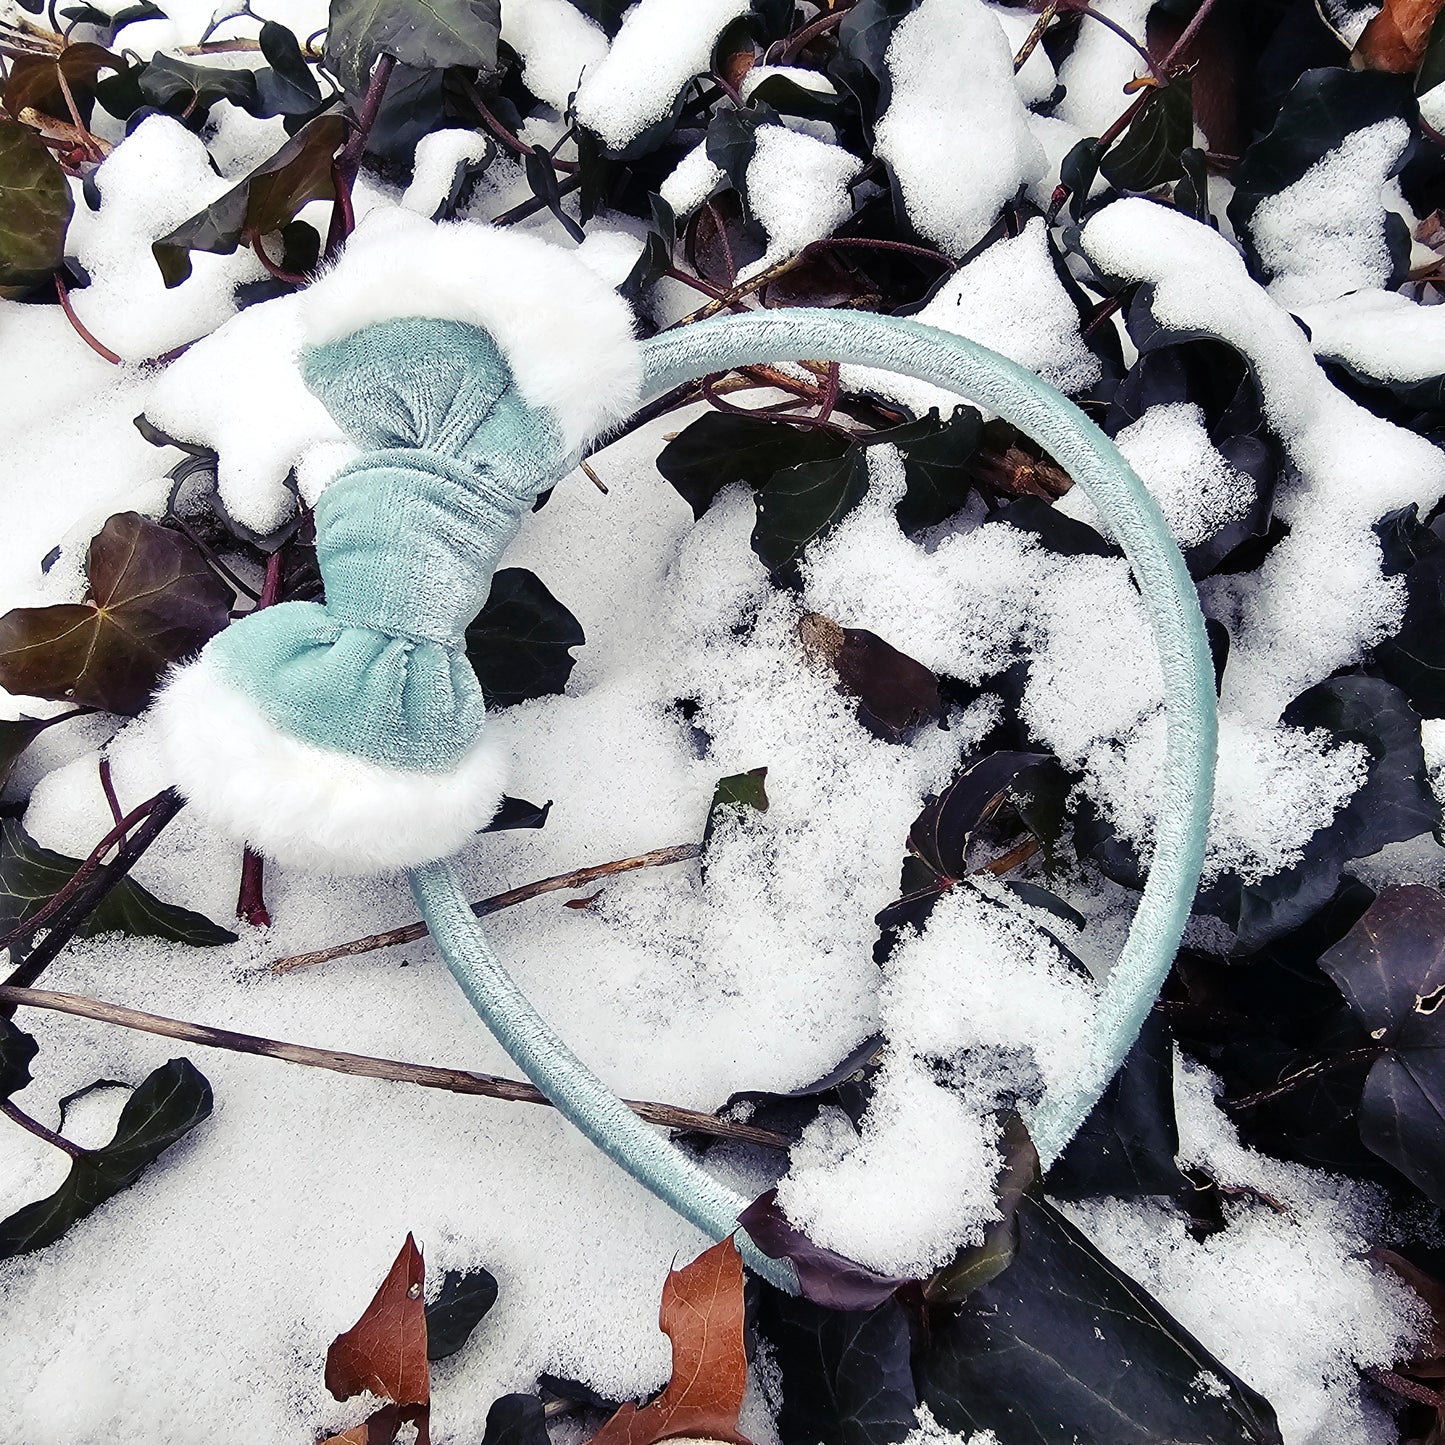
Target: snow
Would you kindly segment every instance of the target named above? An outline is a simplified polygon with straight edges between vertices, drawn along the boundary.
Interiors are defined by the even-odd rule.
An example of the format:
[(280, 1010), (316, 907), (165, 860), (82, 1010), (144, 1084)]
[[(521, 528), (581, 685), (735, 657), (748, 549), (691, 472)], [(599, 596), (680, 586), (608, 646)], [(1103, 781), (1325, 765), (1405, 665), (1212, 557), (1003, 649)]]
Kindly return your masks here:
[(1173, 210), (1137, 198), (1115, 202), (1090, 219), (1084, 230), (1084, 247), (1097, 266), (1114, 276), (1148, 283), (1153, 316), (1168, 329), (1218, 336), (1248, 357), (1259, 380), (1268, 423), (1283, 442), (1297, 475), (1277, 497), (1276, 513), (1292, 528), (1242, 593), (1223, 702), (1272, 722), (1291, 699), (1338, 668), (1354, 662), (1398, 625), (1404, 600), (1400, 581), (1382, 577), (1379, 545), (1370, 525), (1386, 513), (1415, 502), (1427, 511), (1445, 491), (1445, 456), (1424, 438), (1372, 415), (1333, 388), (1317, 365), (1301, 328), (1247, 275), (1241, 258), (1219, 234)]
[(1409, 126), (1396, 116), (1351, 132), (1339, 146), (1314, 163), (1298, 181), (1260, 201), (1248, 226), (1256, 250), (1270, 276), (1269, 295), (1281, 305), (1289, 308), (1332, 300), (1350, 292), (1383, 285), (1390, 275), (1391, 261), (1385, 238), (1385, 213), (1381, 195), (1410, 138)]
[(1313, 351), (1321, 359), (1343, 362), (1365, 376), (1380, 381), (1409, 382), (1426, 381), (1445, 373), (1445, 307), (1420, 304), (1397, 292), (1366, 290), (1298, 309), (1297, 314), (1309, 329)]
[(505, 0), (501, 7), (501, 40), (518, 53), (523, 62), (523, 80), (531, 92), (558, 111), (564, 110), (588, 67), (600, 65), (608, 54), (609, 42), (604, 30), (568, 0)]
[[(1181, 402), (1154, 407), (1115, 436), (1116, 444), (1162, 509), (1171, 532), (1182, 548), (1195, 547), (1247, 512), (1255, 491), (1254, 482), (1225, 459), (1209, 438), (1202, 409), (1195, 403)], [(1080, 489), (1073, 489), (1057, 502), (1057, 509), (1089, 524), (1112, 541), (1112, 533)]]
[(876, 128), (875, 151), (894, 171), (910, 221), (920, 234), (952, 256), (960, 256), (984, 236), (1004, 202), (1043, 173), (1044, 152), (1029, 127), (1029, 117), (1014, 82), (1012, 50), (995, 13), (978, 0), (926, 0), (896, 28), (885, 56), (893, 95)]
[(621, 148), (670, 113), (674, 100), (691, 78), (708, 72), (713, 45), (728, 22), (748, 12), (748, 0), (694, 0), (682, 7), (670, 0), (639, 0), (627, 14), (606, 55), (588, 67), (576, 96), (576, 116), (611, 148)]
[(739, 274), (740, 281), (800, 252), (807, 245), (827, 237), (852, 214), (852, 201), (847, 185), (863, 165), (856, 156), (842, 148), (778, 125), (763, 125), (757, 129), (754, 154), (747, 165), (745, 186), (750, 212), (768, 234), (768, 246), (762, 258)]
[[(1142, 57), (1105, 25), (1083, 19), (1073, 50), (1060, 67), (1059, 78), (1067, 90), (1055, 114), (1077, 128), (1083, 136), (1099, 137), (1127, 108), (1133, 99), (1123, 88), (1146, 70)], [(1153, 0), (1096, 0), (1091, 8), (1115, 22), (1136, 39), (1143, 39)]]
[(1067, 1208), (1099, 1247), (1148, 1288), (1184, 1327), (1205, 1341), (1220, 1360), (1268, 1398), (1276, 1409), (1286, 1445), (1360, 1445), (1393, 1437), (1393, 1424), (1381, 1407), (1361, 1395), (1358, 1370), (1367, 1366), (1390, 1366), (1423, 1339), (1423, 1308), (1411, 1292), (1385, 1269), (1361, 1257), (1381, 1228), (1383, 1204), (1372, 1187), (1271, 1158), (1243, 1147), (1213, 1100), (1218, 1085), (1206, 1069), (1180, 1058), (1174, 1079), (1182, 1164), (1199, 1168), (1222, 1185), (1248, 1187), (1274, 1199), (1226, 1204), (1227, 1228), (1196, 1243), (1183, 1214), (1162, 1201), (1096, 1201)]
[(678, 218), (686, 217), (705, 201), (724, 176), (723, 170), (708, 158), (705, 140), (689, 150), (664, 180), (659, 189), (659, 194), (671, 207)]
[(450, 198), (454, 184), (463, 167), (482, 161), (493, 148), (493, 143), (475, 131), (459, 129), (443, 129), (424, 135), (415, 147), (412, 179), (402, 196), (401, 205), (429, 219), (433, 219)]
[[(1044, 220), (1036, 217), (1028, 222), (1018, 236), (996, 242), (950, 276), (913, 320), (966, 338), (994, 350), (1035, 372), (1065, 393), (1079, 392), (1100, 379), (1100, 363), (1080, 337), (1078, 312), (1053, 267)], [(894, 400), (920, 415), (935, 407), (947, 415), (960, 398), (937, 386), (869, 368), (847, 366), (842, 369), (843, 385)]]
[(91, 285), (73, 292), (72, 301), (79, 318), (93, 334), (129, 362), (149, 360), (212, 331), (235, 312), (233, 290), (239, 283), (263, 278), (266, 274), (252, 251), (242, 247), (229, 256), (192, 252), (192, 275), (177, 287), (166, 289), (150, 245), (229, 190), (232, 184), (212, 171), (204, 143), (169, 116), (151, 115), (94, 172), (101, 205), (94, 213), (78, 197), (66, 247), (91, 277)]

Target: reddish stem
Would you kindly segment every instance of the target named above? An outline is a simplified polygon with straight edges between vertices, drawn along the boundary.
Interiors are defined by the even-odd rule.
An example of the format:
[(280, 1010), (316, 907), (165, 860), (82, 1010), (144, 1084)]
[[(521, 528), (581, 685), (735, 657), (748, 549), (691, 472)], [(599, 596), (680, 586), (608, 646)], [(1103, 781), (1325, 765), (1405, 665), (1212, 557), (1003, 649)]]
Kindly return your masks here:
[(354, 228), (354, 208), (352, 202), (352, 189), (359, 171), (368, 136), (380, 110), (395, 63), (395, 57), (383, 53), (378, 58), (370, 77), (367, 90), (350, 136), (333, 163), (332, 172), (335, 189), (335, 196), (325, 252), (328, 259), (334, 256)]
[(112, 364), (122, 364), (122, 358), (98, 340), (79, 319), (73, 308), (68, 291), (59, 273), (55, 273), (54, 283), (61, 306), (73, 328), (92, 350)]
[[(124, 828), (124, 818), (112, 780), (110, 761), (108, 757), (102, 757), (99, 762), (98, 769), (101, 786), (112, 814), (113, 822), (120, 827)], [(122, 830), (120, 842), (125, 840), (125, 834)]]
[(265, 251), (260, 233), (253, 229), (246, 232), (245, 238), (266, 271), (273, 277), (288, 284), (299, 287), (306, 283), (306, 278), (299, 274), (285, 270), (282, 266), (272, 261)]

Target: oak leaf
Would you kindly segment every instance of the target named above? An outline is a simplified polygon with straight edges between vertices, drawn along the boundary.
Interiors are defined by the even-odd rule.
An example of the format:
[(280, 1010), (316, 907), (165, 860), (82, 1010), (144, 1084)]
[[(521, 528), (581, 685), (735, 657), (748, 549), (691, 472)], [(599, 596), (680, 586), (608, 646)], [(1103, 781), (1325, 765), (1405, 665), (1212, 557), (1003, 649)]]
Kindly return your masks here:
[(706, 1251), (683, 1269), (670, 1272), (663, 1288), (659, 1324), (672, 1341), (672, 1375), (661, 1395), (641, 1409), (630, 1403), (623, 1405), (589, 1445), (648, 1445), (682, 1436), (750, 1445), (737, 1426), (747, 1381), (742, 1264), (735, 1243), (729, 1238)]

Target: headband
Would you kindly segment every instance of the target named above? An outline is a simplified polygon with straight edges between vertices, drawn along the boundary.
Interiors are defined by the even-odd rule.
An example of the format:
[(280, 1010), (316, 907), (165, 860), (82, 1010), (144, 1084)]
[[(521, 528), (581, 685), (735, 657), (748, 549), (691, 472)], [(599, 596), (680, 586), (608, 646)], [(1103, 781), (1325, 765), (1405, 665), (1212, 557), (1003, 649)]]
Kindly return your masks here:
[(823, 358), (898, 372), (979, 402), (1023, 431), (1070, 473), (1112, 530), (1132, 568), (1161, 658), (1168, 732), (1152, 865), (1123, 949), (1100, 989), (1087, 1065), (1065, 1088), (1046, 1091), (1029, 1124), (1045, 1168), (1079, 1128), (1133, 1044), (1172, 963), (1200, 878), (1212, 793), (1217, 727), (1212, 665), (1194, 587), (1158, 507), (1110, 440), (1070, 402), (1026, 369), (963, 338), (898, 318), (851, 311), (780, 309), (712, 319), (636, 343), (627, 305), (573, 254), (534, 238), (466, 223), (439, 225), (394, 212), (359, 226), (339, 263), (303, 294), (302, 377), (358, 449), (317, 501), (314, 524), (326, 602), (286, 602), (240, 618), (171, 678), (154, 707), (176, 785), (205, 820), (282, 863), (349, 874), (406, 870), (431, 935), (465, 995), (511, 1058), (571, 1122), (641, 1183), (716, 1241), (736, 1234), (748, 1266), (784, 1290), (799, 1292), (793, 1264), (764, 1254), (738, 1226), (748, 1203), (639, 1118), (579, 1061), (532, 1008), (497, 956), (446, 861), (492, 819), (501, 799), (505, 761), (488, 736), (481, 691), (464, 653), (464, 629), (485, 603), (496, 564), (537, 496), (570, 471), (584, 448), (649, 400), (685, 382), (742, 366)]

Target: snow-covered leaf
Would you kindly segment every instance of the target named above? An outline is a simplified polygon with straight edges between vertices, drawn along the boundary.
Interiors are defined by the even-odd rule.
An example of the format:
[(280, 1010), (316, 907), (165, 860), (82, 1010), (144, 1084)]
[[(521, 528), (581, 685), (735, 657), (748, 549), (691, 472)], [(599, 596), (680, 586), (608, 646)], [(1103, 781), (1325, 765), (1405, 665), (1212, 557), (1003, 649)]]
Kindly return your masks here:
[(358, 97), (365, 92), (373, 64), (384, 53), (415, 68), (438, 69), (459, 65), (489, 71), (496, 65), (500, 18), (500, 0), (376, 0), (331, 0), (326, 46), (326, 63), (341, 81), (348, 96)]
[(569, 649), (585, 644), (585, 634), (579, 622), (534, 573), (522, 568), (501, 568), (495, 573), (487, 603), (466, 630), (466, 650), (489, 707), (506, 706), (534, 698), (563, 692), (576, 660)]

